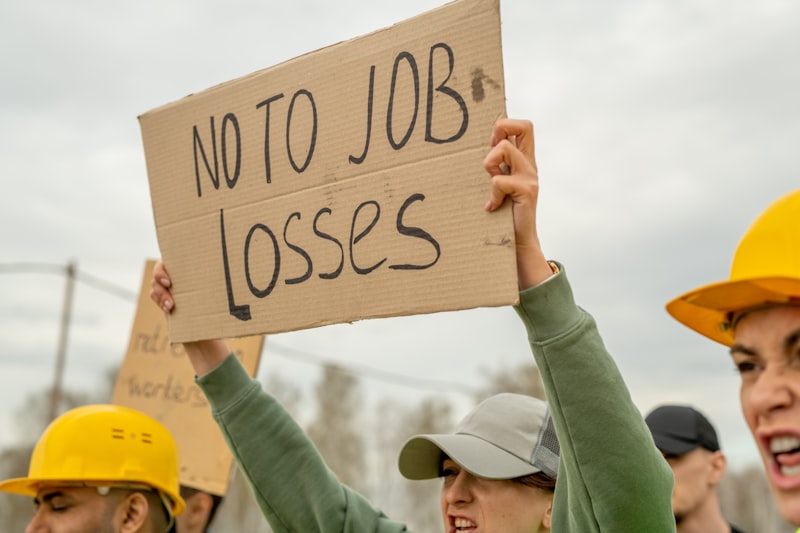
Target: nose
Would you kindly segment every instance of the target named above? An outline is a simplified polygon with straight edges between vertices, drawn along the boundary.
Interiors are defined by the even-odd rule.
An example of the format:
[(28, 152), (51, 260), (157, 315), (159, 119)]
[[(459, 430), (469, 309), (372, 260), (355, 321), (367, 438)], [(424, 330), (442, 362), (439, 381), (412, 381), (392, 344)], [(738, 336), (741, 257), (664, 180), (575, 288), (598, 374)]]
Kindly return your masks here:
[(460, 470), (457, 475), (446, 478), (444, 488), (446, 501), (451, 504), (467, 502), (471, 500), (472, 496), (472, 487), (474, 480), (474, 476), (466, 471)]
[(25, 533), (42, 533), (46, 531), (45, 525), (42, 516), (41, 510), (40, 509), (35, 512), (33, 517), (25, 529)]
[(771, 364), (765, 367), (757, 378), (749, 387), (743, 384), (742, 389), (742, 401), (750, 406), (753, 412), (760, 417), (766, 416), (775, 411), (789, 407), (796, 400), (792, 387), (792, 382), (799, 376), (791, 376), (788, 368), (784, 365)]

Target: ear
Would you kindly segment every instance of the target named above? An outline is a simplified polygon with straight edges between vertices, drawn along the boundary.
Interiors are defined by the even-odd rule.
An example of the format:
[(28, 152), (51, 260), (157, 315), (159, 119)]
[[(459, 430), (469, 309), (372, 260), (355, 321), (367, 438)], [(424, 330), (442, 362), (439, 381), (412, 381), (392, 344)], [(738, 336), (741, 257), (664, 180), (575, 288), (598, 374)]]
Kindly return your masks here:
[(205, 492), (201, 492), (197, 494), (199, 500), (199, 504), (202, 508), (202, 516), (203, 524), (207, 526), (207, 523), (214, 501), (211, 495)]
[(710, 459), (709, 484), (716, 485), (721, 481), (726, 469), (727, 463), (725, 455), (719, 450), (712, 452)]
[(121, 499), (116, 509), (115, 516), (118, 520), (120, 533), (135, 533), (144, 530), (149, 518), (149, 504), (147, 499), (141, 492), (134, 492)]
[(196, 527), (207, 526), (206, 522), (213, 504), (213, 499), (209, 494), (202, 492), (196, 492), (189, 498), (185, 500), (186, 504), (186, 509), (180, 518), (187, 526)]
[(553, 497), (550, 497), (542, 521), (542, 525), (549, 530), (551, 529), (552, 511), (553, 501)]

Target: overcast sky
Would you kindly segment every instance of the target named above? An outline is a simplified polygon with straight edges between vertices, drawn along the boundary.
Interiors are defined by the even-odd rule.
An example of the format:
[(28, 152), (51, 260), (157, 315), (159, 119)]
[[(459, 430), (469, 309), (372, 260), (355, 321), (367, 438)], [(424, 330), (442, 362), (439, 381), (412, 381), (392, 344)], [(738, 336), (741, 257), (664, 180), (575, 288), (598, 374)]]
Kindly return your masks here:
[[(616, 0), (609, 2), (501, 0), (508, 115), (534, 120), (542, 190), (540, 224), (545, 252), (566, 264), (579, 303), (593, 314), (642, 412), (662, 402), (693, 403), (711, 416), (734, 465), (757, 462), (756, 450), (738, 412), (738, 380), (725, 349), (679, 326), (664, 311), (664, 302), (691, 288), (726, 277), (734, 248), (750, 221), (774, 199), (800, 184), (800, 61), (800, 4), (794, 0)], [(294, 2), (147, 0), (129, 2), (44, 0), (0, 3), (0, 161), (3, 167), (0, 233), (0, 446), (17, 439), (15, 415), (25, 396), (51, 385), (65, 285), (64, 276), (47, 270), (75, 261), (80, 272), (136, 293), (146, 257), (159, 257), (137, 115), (157, 106), (328, 45), (374, 31), (443, 4), (437, 0), (407, 0), (400, 2), (299, 0)], [(291, 349), (345, 364), (369, 365), (389, 372), (475, 387), (484, 384), (483, 369), (514, 366), (531, 358), (522, 327), (512, 310), (504, 308), (376, 320), (271, 336), (267, 341), (259, 375), (277, 371), (307, 387), (319, 377), (316, 365), (292, 361)], [(126, 349), (136, 303), (88, 282), (75, 285), (72, 326), (69, 330), (65, 387), (76, 389), (96, 387), (107, 367), (120, 362)], [(412, 401), (435, 391), (366, 380), (365, 385)]]

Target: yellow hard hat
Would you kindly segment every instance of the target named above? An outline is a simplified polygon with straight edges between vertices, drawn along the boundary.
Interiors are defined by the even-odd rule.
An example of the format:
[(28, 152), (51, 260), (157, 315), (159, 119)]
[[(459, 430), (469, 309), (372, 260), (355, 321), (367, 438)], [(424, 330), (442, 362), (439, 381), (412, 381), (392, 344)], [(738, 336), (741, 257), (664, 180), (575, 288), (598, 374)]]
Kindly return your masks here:
[(35, 496), (40, 487), (49, 485), (72, 484), (91, 486), (130, 487), (148, 486), (158, 491), (167, 498), (173, 517), (184, 511), (185, 503), (179, 494), (178, 461), (177, 446), (171, 434), (161, 423), (138, 411), (118, 405), (89, 405), (70, 410), (56, 419), (47, 427), (34, 448), (30, 463), (28, 477), (12, 479), (0, 482), (0, 491)]
[(701, 334), (727, 346), (733, 345), (733, 318), (743, 311), (765, 305), (800, 303), (800, 189), (785, 195), (774, 202), (754, 221), (742, 238), (734, 255), (729, 280), (710, 284), (681, 295), (667, 304), (666, 309), (675, 319)]

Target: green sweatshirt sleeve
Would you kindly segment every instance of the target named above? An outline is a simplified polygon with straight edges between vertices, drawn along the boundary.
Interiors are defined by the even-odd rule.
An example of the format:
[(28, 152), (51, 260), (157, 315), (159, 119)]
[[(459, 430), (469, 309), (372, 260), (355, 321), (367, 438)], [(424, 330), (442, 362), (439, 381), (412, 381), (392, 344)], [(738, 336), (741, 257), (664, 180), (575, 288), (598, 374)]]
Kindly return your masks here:
[(213, 415), (219, 426), (236, 461), (249, 483), (253, 494), (264, 515), (276, 533), (355, 532), (394, 533), (408, 531), (404, 525), (390, 520), (358, 493), (340, 483), (327, 466), (311, 441), (283, 407), (273, 398), (264, 392), (260, 384), (249, 376), (236, 357), (231, 354), (218, 368), (196, 380), (211, 405)]
[(642, 416), (632, 401), (628, 390), (616, 365), (605, 347), (592, 317), (576, 305), (563, 266), (561, 271), (543, 283), (522, 292), (520, 303), (516, 308), (526, 327), (534, 356), (541, 373), (561, 448), (557, 487), (555, 493), (552, 527), (554, 533), (622, 532), (641, 533), (675, 532), (675, 523), (671, 508), (672, 474), (668, 465), (656, 448)]

